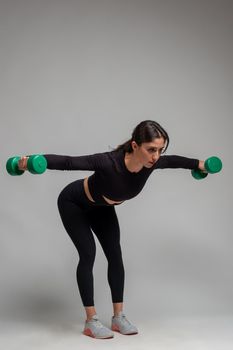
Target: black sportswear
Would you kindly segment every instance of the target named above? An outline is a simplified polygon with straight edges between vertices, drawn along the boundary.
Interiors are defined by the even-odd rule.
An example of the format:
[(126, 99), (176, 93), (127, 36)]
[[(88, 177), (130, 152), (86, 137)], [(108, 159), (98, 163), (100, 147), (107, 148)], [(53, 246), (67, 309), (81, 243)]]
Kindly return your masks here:
[(93, 268), (96, 252), (96, 247), (93, 233), (96, 235), (102, 247), (108, 262), (108, 280), (111, 291), (112, 299), (113, 303), (123, 302), (125, 272), (123, 262), (120, 241), (120, 229), (115, 207), (116, 204), (112, 205), (106, 202), (102, 196), (103, 194), (110, 199), (118, 201), (125, 200), (135, 197), (142, 189), (153, 170), (167, 168), (174, 168), (197, 169), (199, 162), (197, 159), (192, 159), (180, 156), (170, 155), (164, 155), (150, 168), (143, 167), (139, 172), (130, 172), (126, 166), (124, 159), (125, 154), (123, 150), (119, 149), (114, 151), (81, 156), (70, 156), (50, 154), (45, 154), (48, 169), (69, 170), (90, 170), (95, 172), (88, 179), (90, 192), (95, 202), (90, 201), (86, 195), (84, 189), (83, 179), (74, 181), (66, 186), (59, 195), (57, 203), (60, 215), (65, 228), (76, 248), (80, 257), (77, 269), (77, 281), (82, 301), (84, 306), (94, 306), (94, 291)]
[(48, 154), (44, 155), (48, 164), (47, 169), (70, 170), (90, 170), (95, 172), (91, 175), (88, 180), (89, 189), (93, 199), (97, 202), (99, 201), (103, 202), (103, 195), (114, 201), (121, 201), (128, 200), (136, 196), (142, 189), (151, 173), (156, 169), (175, 168), (196, 169), (198, 168), (199, 160), (175, 155), (166, 155), (160, 156), (159, 160), (150, 168), (143, 167), (139, 172), (130, 172), (126, 166), (124, 159), (125, 153), (123, 149), (108, 152), (98, 153), (89, 155), (75, 156)]

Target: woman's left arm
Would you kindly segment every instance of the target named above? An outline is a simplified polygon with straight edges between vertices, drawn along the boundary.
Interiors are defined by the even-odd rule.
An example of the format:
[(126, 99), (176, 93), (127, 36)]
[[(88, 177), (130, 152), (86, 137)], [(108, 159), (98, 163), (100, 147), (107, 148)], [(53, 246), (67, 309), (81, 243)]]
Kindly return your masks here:
[(191, 170), (196, 169), (205, 170), (204, 165), (204, 161), (198, 159), (185, 157), (184, 156), (174, 155), (163, 155), (165, 156), (161, 156), (155, 164), (153, 169), (161, 168), (159, 169), (170, 168), (180, 168), (189, 169)]

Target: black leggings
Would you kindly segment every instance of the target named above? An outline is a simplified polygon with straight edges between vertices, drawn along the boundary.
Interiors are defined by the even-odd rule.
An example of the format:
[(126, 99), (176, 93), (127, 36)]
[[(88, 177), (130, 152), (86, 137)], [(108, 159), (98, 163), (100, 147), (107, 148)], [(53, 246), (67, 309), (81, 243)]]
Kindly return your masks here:
[(112, 302), (123, 302), (124, 278), (124, 268), (122, 259), (122, 255), (120, 243), (120, 229), (114, 205), (102, 204), (98, 204), (91, 201), (86, 196), (83, 185), (84, 179), (80, 179), (73, 182), (66, 186), (59, 195), (57, 203), (60, 215), (64, 226), (75, 246), (79, 255), (79, 262), (77, 268), (77, 282), (82, 302), (84, 306), (94, 306), (93, 268), (96, 251), (96, 247), (94, 237), (92, 231), (95, 233), (102, 247), (108, 262), (108, 282), (111, 290)]

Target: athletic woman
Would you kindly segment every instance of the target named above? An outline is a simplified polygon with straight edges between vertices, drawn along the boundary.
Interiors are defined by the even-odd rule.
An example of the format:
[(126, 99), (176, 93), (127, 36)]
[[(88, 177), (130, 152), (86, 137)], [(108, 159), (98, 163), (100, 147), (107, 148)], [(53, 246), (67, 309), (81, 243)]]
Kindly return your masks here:
[[(154, 170), (165, 168), (177, 168), (205, 170), (203, 161), (175, 155), (162, 155), (167, 149), (169, 142), (169, 136), (162, 126), (153, 120), (145, 120), (138, 124), (133, 130), (131, 139), (111, 151), (80, 156), (73, 156), (49, 154), (44, 155), (48, 164), (47, 169), (68, 170), (89, 170), (94, 172), (91, 176), (74, 181), (66, 186), (59, 195), (57, 203), (62, 222), (66, 231), (77, 249), (79, 257), (79, 262), (77, 268), (77, 282), (82, 302), (86, 312), (86, 319), (83, 334), (96, 338), (112, 338), (115, 330), (126, 335), (139, 333), (137, 329), (127, 318), (123, 310), (123, 298), (125, 273), (120, 242), (120, 229), (115, 207), (139, 194), (142, 190), (148, 178)], [(108, 262), (108, 282), (110, 287), (113, 306), (113, 315), (111, 321), (111, 329), (103, 325), (97, 315), (94, 302), (93, 269), (96, 251), (96, 247), (93, 232), (98, 238)], [(22, 157), (19, 163), (20, 170), (27, 170), (27, 157)]]

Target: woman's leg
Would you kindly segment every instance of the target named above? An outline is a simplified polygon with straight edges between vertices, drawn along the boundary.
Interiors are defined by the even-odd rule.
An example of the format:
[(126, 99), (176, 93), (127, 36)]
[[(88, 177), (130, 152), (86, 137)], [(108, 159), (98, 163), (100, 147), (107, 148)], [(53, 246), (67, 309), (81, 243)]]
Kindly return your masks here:
[(120, 230), (118, 221), (114, 206), (102, 206), (94, 211), (89, 212), (91, 227), (98, 238), (108, 261), (108, 279), (112, 295), (113, 309), (114, 315), (112, 318), (111, 330), (121, 332), (119, 333), (127, 335), (137, 334), (138, 332), (137, 328), (128, 320), (123, 312), (123, 300), (124, 278), (124, 268), (122, 259), (122, 255), (120, 243)]
[(79, 289), (82, 302), (86, 310), (87, 318), (88, 319), (96, 313), (94, 306), (94, 297), (93, 274), (93, 268), (95, 257), (96, 251), (96, 247), (92, 231), (91, 231), (89, 222), (83, 209), (79, 206), (65, 197), (60, 195), (58, 199), (58, 207), (61, 218), (64, 226), (79, 253), (79, 262), (77, 268), (77, 281)]
[(108, 281), (110, 286), (112, 298), (114, 315), (118, 314), (123, 308), (123, 303), (124, 281), (125, 274), (120, 243), (120, 229), (118, 219), (115, 210), (115, 206), (100, 206), (96, 207), (87, 213), (91, 227), (98, 239), (102, 247), (108, 262)]

